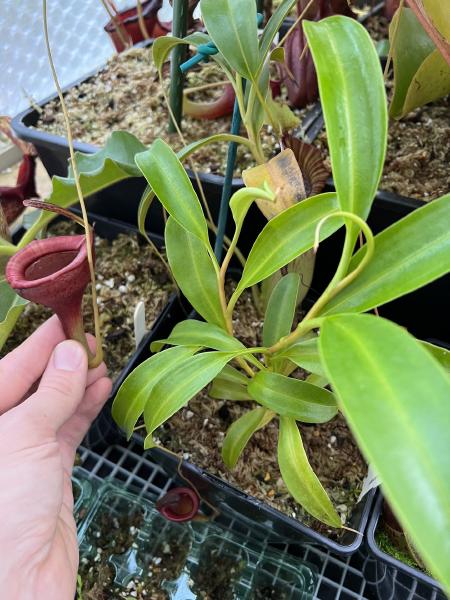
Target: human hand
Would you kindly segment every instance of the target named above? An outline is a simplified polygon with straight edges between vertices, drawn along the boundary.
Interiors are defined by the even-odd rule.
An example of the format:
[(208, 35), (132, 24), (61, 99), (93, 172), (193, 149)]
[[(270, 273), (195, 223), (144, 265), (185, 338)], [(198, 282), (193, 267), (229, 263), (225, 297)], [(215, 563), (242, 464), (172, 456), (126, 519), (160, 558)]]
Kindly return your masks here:
[[(73, 516), (73, 500), (71, 477), (76, 450), (89, 427), (110, 394), (111, 382), (106, 376), (105, 363), (88, 372), (86, 352), (78, 342), (64, 340), (64, 335), (58, 319), (54, 316), (20, 346), (0, 361), (0, 588), (2, 597), (17, 600), (74, 600), (78, 562), (78, 548), (75, 522)], [(36, 391), (29, 393), (39, 380)]]

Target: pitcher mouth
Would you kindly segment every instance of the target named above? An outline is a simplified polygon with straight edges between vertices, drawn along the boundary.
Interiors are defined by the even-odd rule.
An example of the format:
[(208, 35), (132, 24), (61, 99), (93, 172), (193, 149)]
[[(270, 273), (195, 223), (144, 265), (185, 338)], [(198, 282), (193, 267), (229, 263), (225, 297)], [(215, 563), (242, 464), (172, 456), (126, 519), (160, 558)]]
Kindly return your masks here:
[(87, 252), (84, 234), (74, 236), (60, 236), (33, 241), (25, 248), (16, 253), (8, 262), (6, 269), (6, 277), (12, 288), (19, 289), (27, 289), (53, 282), (57, 278), (78, 268), (87, 260)]
[(190, 488), (185, 487), (181, 488), (172, 488), (161, 498), (157, 501), (156, 506), (157, 510), (167, 519), (176, 522), (183, 522), (191, 520), (196, 516), (199, 510), (199, 505), (200, 501), (196, 492)]

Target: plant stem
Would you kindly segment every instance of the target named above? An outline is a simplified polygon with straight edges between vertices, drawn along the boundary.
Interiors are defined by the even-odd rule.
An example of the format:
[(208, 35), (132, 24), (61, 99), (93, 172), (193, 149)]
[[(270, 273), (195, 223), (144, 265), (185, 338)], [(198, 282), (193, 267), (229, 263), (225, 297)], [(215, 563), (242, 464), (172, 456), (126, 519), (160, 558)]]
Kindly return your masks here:
[(399, 27), (400, 20), (402, 12), (404, 5), (404, 0), (400, 0), (399, 5), (397, 12), (397, 18), (394, 27), (392, 35), (392, 42), (389, 47), (389, 50), (383, 75), (386, 82), (390, 65), (392, 58), (393, 52), (397, 38)]
[(142, 6), (142, 2), (141, 0), (137, 0), (137, 11), (139, 27), (142, 34), (145, 40), (151, 39), (147, 29), (144, 17), (143, 16)]
[[(171, 76), (170, 95), (171, 117), (169, 124), (169, 133), (177, 132), (177, 128), (181, 128), (182, 108), (184, 75), (181, 71), (180, 66), (186, 59), (187, 53), (187, 48), (184, 44), (175, 46), (172, 50), (170, 72)], [(172, 36), (182, 38), (186, 36), (187, 28), (188, 0), (173, 0)]]
[(315, 0), (309, 0), (308, 4), (305, 7), (301, 13), (297, 18), (293, 24), (282, 39), (277, 45), (275, 49), (281, 47), (292, 33), (298, 25), (303, 18), (306, 13)]
[(82, 212), (86, 238), (87, 254), (91, 280), (93, 313), (96, 342), (96, 351), (95, 356), (89, 359), (89, 367), (93, 368), (99, 365), (103, 361), (102, 338), (100, 328), (100, 322), (97, 302), (96, 285), (94, 262), (92, 247), (92, 237), (85, 204), (79, 178), (74, 151), (72, 133), (68, 114), (63, 95), (58, 79), (52, 55), (48, 33), (47, 12), (47, 1), (43, 0), (42, 9), (45, 41), (49, 63), (54, 81), (56, 87), (64, 117), (70, 154), (70, 160), (78, 197)]
[[(125, 49), (133, 45), (130, 37), (117, 14), (115, 15), (106, 1), (107, 0), (100, 0), (103, 6), (108, 14), (114, 25), (120, 40)], [(128, 40), (124, 38), (127, 36)]]
[(247, 132), (248, 138), (251, 144), (250, 146), (250, 150), (257, 164), (263, 164), (266, 162), (262, 148), (259, 132), (254, 131), (252, 124), (252, 114), (254, 110), (255, 98), (255, 86), (252, 84), (250, 88), (249, 95), (247, 101), (247, 105), (243, 120), (244, 125)]
[(225, 80), (221, 81), (212, 82), (189, 88), (185, 88), (183, 92), (185, 96), (186, 95), (187, 95), (201, 91), (212, 88), (222, 86), (229, 84), (229, 81)]
[(321, 326), (323, 319), (317, 318), (306, 318), (305, 318), (292, 333), (282, 338), (274, 345), (267, 350), (268, 354), (273, 354), (287, 347), (292, 345), (296, 340), (308, 333), (313, 329), (319, 328)]
[(1, 245), (0, 248), (0, 256), (13, 256), (17, 251), (18, 250), (16, 246), (12, 245)]
[(9, 242), (11, 238), (10, 237), (10, 233), (8, 224), (2, 207), (0, 203), (0, 237), (4, 240)]
[[(245, 257), (244, 256), (237, 246), (234, 249), (234, 255), (235, 253), (237, 259), (243, 267), (245, 267), (246, 261)], [(217, 234), (217, 228), (214, 223), (211, 222), (207, 220), (207, 224), (209, 229), (215, 234)], [(232, 241), (227, 235), (224, 235), (224, 247), (226, 246), (228, 249), (231, 244), (231, 240)]]

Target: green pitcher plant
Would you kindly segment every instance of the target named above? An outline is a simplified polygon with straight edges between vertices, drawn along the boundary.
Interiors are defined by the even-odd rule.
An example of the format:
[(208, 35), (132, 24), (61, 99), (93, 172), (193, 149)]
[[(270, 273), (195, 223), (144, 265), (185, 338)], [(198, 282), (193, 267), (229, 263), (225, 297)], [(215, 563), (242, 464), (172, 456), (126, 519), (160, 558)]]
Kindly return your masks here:
[[(177, 324), (167, 339), (152, 343), (153, 356), (137, 367), (120, 388), (113, 405), (113, 416), (129, 437), (143, 415), (146, 429), (145, 448), (154, 446), (153, 435), (161, 425), (210, 383), (210, 396), (231, 401), (252, 401), (255, 405), (229, 427), (221, 448), (224, 463), (232, 470), (253, 433), (274, 420), (279, 421), (278, 461), (282, 477), (293, 498), (316, 518), (333, 527), (341, 528), (341, 520), (306, 456), (297, 422), (324, 423), (341, 410), (366, 458), (380, 477), (386, 496), (432, 573), (450, 588), (450, 472), (448, 430), (450, 419), (450, 352), (416, 339), (401, 327), (373, 314), (363, 314), (429, 283), (450, 271), (450, 194), (429, 203), (374, 236), (366, 223), (383, 167), (387, 134), (387, 105), (381, 69), (373, 44), (364, 28), (352, 19), (338, 16), (303, 24), (317, 70), (336, 192), (316, 195), (298, 202), (273, 217), (262, 230), (251, 249), (233, 294), (227, 298), (224, 280), (249, 207), (255, 200), (276, 201), (277, 190), (267, 185), (245, 188), (235, 193), (229, 204), (236, 229), (231, 244), (221, 264), (215, 258), (200, 202), (178, 156), (160, 139), (136, 156), (136, 164), (169, 215), (165, 230), (165, 243), (170, 268), (182, 292), (200, 316)], [(297, 326), (292, 327), (300, 280), (296, 272), (282, 276), (273, 290), (265, 312), (261, 347), (247, 347), (234, 336), (232, 316), (237, 301), (244, 290), (263, 281), (291, 261), (314, 248), (339, 229), (346, 231), (341, 256), (334, 277)], [(310, 373), (304, 381), (291, 376), (298, 366)], [(366, 243), (356, 248), (361, 233)]]

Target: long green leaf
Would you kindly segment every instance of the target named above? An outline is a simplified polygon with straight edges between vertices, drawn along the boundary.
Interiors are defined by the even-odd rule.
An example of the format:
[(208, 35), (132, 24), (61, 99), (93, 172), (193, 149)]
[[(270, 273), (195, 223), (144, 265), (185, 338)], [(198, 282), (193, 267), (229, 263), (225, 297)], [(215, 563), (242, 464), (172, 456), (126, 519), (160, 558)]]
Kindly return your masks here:
[(435, 345), (428, 342), (422, 341), (421, 343), (424, 348), (436, 359), (447, 372), (450, 373), (450, 351), (444, 348)]
[(169, 377), (164, 377), (153, 387), (150, 397), (145, 405), (144, 416), (147, 432), (147, 436), (144, 443), (146, 448), (153, 447), (152, 433), (162, 424), (186, 404), (194, 396), (204, 388), (223, 368), (227, 363), (240, 353), (236, 352), (218, 352), (212, 351), (195, 355), (184, 360), (171, 372)]
[(231, 425), (227, 432), (223, 442), (222, 451), (222, 457), (225, 464), (229, 469), (233, 469), (236, 465), (242, 452), (253, 434), (260, 429), (267, 425), (274, 416), (272, 412), (262, 407), (258, 407), (245, 413)]
[(125, 380), (120, 387), (112, 404), (112, 416), (117, 423), (125, 432), (130, 439), (139, 417), (143, 414), (146, 402), (149, 398), (153, 388), (158, 381), (170, 375), (178, 364), (193, 354), (195, 349), (191, 348), (176, 347), (152, 356), (137, 367)]
[(280, 28), (291, 9), (297, 0), (282, 0), (282, 1), (277, 8), (272, 14), (261, 36), (259, 44), (260, 56), (260, 64), (266, 60), (267, 53), (269, 52), (273, 41)]
[(291, 331), (296, 309), (299, 290), (300, 278), (297, 273), (288, 273), (279, 280), (275, 286), (269, 299), (265, 316), (263, 328), (263, 345), (269, 347), (276, 343), (282, 337), (288, 335)]
[(193, 319), (188, 319), (177, 324), (167, 339), (155, 341), (151, 345), (152, 352), (158, 352), (164, 344), (175, 345), (204, 347), (221, 351), (232, 351), (245, 349), (245, 346), (238, 340), (229, 334), (222, 328), (216, 325)]
[(435, 50), (435, 45), (426, 33), (412, 10), (404, 6), (402, 11), (397, 11), (392, 20), (389, 30), (390, 43), (392, 44), (393, 33), (396, 29), (396, 38), (393, 47), (394, 79), (394, 92), (389, 111), (391, 117), (398, 117), (405, 113), (403, 109), (408, 90), (415, 74), (424, 60)]
[(214, 379), (208, 394), (211, 398), (235, 401), (247, 401), (252, 399), (247, 390), (247, 386), (240, 383), (226, 381), (225, 379), (221, 378), (220, 374)]
[[(189, 156), (205, 145), (221, 142), (233, 142), (240, 143), (245, 145), (249, 145), (249, 140), (241, 136), (224, 133), (222, 134), (215, 134), (199, 140), (197, 140), (189, 144), (177, 152), (176, 155), (180, 162), (184, 162)], [(145, 224), (145, 220), (152, 201), (156, 195), (150, 186), (147, 186), (141, 198), (138, 210), (138, 227), (142, 234), (146, 233)], [(158, 40), (167, 39), (165, 38), (158, 38)]]
[(345, 16), (334, 16), (315, 22), (304, 21), (303, 25), (318, 76), (320, 96), (325, 121), (334, 181), (342, 210), (352, 212), (365, 219), (368, 215), (381, 175), (385, 155), (387, 135), (387, 104), (382, 70), (374, 45), (366, 29), (355, 20)]
[(167, 143), (160, 139), (156, 139), (149, 149), (135, 156), (136, 163), (166, 210), (178, 223), (182, 227), (202, 241), (208, 248), (209, 242), (207, 224), (198, 197), (188, 176), (177, 156)]
[(274, 358), (288, 359), (296, 365), (310, 372), (325, 378), (325, 376), (318, 348), (318, 340), (316, 337), (302, 340), (280, 352), (274, 355)]
[[(313, 247), (315, 232), (318, 224), (323, 217), (337, 210), (338, 206), (336, 193), (325, 193), (304, 200), (287, 209), (269, 221), (259, 235), (254, 244), (249, 255), (236, 293), (261, 281), (300, 255)], [(342, 225), (342, 221), (338, 217), (326, 221), (320, 231), (320, 240), (326, 239)]]
[(173, 218), (169, 217), (166, 225), (165, 234), (166, 251), (169, 264), (175, 279), (184, 295), (199, 314), (207, 321), (225, 329), (226, 327), (219, 296), (218, 279), (210, 256), (203, 242), (179, 225)]
[(265, 370), (258, 372), (248, 385), (248, 392), (255, 401), (280, 415), (292, 418), (296, 420), (308, 423), (321, 423), (329, 421), (337, 414), (338, 410), (334, 395), (328, 391), (304, 381), (282, 375)]
[[(141, 152), (147, 148), (133, 135), (124, 131), (116, 131), (111, 134), (103, 148), (97, 152), (90, 154), (76, 152), (75, 156), (78, 169), (81, 188), (85, 198), (120, 181), (128, 178), (142, 176), (134, 161), (135, 154)], [(69, 169), (68, 177), (62, 177), (54, 176), (52, 180), (52, 192), (47, 201), (58, 206), (67, 207), (78, 202), (78, 196), (71, 170)], [(25, 236), (25, 241), (31, 241), (39, 231), (56, 216), (52, 213), (43, 210), (40, 216)]]
[[(327, 304), (323, 314), (334, 314), (344, 312), (363, 312), (390, 301), (429, 283), (450, 271), (450, 231), (448, 225), (450, 221), (450, 193), (414, 211), (406, 217), (392, 225), (375, 237), (375, 253), (369, 264), (355, 280)], [(349, 269), (353, 270), (361, 261), (365, 251), (365, 246), (353, 256)]]
[(311, 467), (305, 452), (299, 430), (295, 420), (288, 417), (281, 417), (278, 447), (278, 462), (283, 480), (291, 494), (300, 505), (317, 519), (333, 527), (340, 528), (341, 524), (339, 516), (335, 510), (326, 492)]
[(252, 80), (257, 71), (259, 64), (259, 58), (256, 13), (256, 3), (252, 0), (201, 0), (202, 17), (210, 37), (225, 59), (242, 77)]
[(380, 477), (384, 492), (399, 520), (433, 574), (450, 590), (450, 444), (448, 435), (450, 423), (450, 379), (447, 373), (422, 345), (402, 328), (381, 318), (369, 315), (339, 315), (325, 320), (319, 340), (320, 351), (332, 385), (338, 396), (344, 413), (356, 439), (366, 458)]
[(0, 283), (0, 349), (2, 348), (9, 336), (16, 322), (28, 301), (18, 296), (5, 280), (1, 280)]

